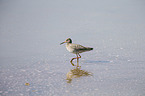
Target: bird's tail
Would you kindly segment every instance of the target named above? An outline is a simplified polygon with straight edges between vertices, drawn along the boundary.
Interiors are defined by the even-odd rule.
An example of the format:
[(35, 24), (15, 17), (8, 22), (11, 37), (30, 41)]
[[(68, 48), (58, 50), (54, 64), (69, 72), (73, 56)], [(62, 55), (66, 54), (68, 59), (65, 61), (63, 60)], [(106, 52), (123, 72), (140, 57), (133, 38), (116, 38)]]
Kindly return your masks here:
[(78, 50), (79, 52), (80, 53), (93, 50), (93, 48), (87, 47), (83, 47), (85, 48), (81, 48)]
[(88, 51), (93, 50), (93, 48), (88, 47), (87, 49)]

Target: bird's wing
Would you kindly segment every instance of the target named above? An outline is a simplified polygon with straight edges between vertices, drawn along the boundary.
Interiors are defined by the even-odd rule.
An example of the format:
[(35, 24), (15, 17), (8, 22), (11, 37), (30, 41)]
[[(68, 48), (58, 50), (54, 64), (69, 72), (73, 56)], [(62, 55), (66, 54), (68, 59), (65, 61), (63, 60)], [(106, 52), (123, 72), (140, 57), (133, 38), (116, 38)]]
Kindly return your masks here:
[(78, 44), (72, 44), (70, 47), (76, 50), (83, 50), (87, 48), (83, 46)]

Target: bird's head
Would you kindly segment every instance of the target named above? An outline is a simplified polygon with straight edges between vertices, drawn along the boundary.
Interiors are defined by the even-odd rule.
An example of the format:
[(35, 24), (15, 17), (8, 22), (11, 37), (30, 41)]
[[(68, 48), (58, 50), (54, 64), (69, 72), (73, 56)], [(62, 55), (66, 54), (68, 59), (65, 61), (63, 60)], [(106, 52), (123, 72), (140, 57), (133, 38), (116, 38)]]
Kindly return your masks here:
[(65, 42), (60, 43), (60, 45), (66, 43), (72, 43), (72, 40), (69, 38), (64, 41)]

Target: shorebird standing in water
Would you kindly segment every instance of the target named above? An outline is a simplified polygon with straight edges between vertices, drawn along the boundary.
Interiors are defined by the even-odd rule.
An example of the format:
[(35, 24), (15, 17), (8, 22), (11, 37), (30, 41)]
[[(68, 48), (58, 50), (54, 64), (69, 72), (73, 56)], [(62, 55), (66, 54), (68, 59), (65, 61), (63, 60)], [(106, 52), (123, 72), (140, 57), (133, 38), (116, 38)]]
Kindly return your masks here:
[(71, 39), (69, 38), (64, 41), (65, 42), (60, 43), (60, 45), (64, 43), (66, 43), (66, 49), (70, 52), (76, 54), (77, 57), (76, 58), (72, 58), (71, 61), (70, 61), (73, 66), (75, 65), (71, 62), (75, 59), (77, 59), (77, 67), (79, 67), (79, 58), (81, 58), (80, 54), (78, 54), (84, 52), (88, 51), (93, 50), (93, 48), (87, 47), (85, 47), (81, 45), (77, 44), (73, 44)]

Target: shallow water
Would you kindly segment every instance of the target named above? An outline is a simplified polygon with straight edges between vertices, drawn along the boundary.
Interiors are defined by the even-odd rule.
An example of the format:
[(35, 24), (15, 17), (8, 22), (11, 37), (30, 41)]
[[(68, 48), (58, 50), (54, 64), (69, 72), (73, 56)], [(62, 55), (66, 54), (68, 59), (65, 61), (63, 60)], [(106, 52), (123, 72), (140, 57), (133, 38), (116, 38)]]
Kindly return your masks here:
[[(82, 96), (145, 96), (145, 58), (145, 37), (145, 10), (144, 1), (136, 1), (124, 0), (116, 1), (112, 0), (106, 1), (102, 0), (102, 1), (95, 0), (89, 1), (85, 0), (69, 1), (61, 0), (47, 1), (43, 0), (27, 1), (14, 0), (12, 1), (0, 1), (0, 66), (0, 96), (77, 96), (75, 95)], [(79, 61), (81, 69), (76, 71), (75, 67), (71, 66), (70, 59), (76, 56), (68, 52), (67, 51), (64, 45), (59, 44), (69, 37), (72, 38), (73, 42), (75, 43), (94, 48), (95, 50), (81, 54), (82, 57)], [(68, 75), (71, 80), (71, 82), (68, 82)], [(73, 60), (74, 64), (76, 64), (76, 60)]]

